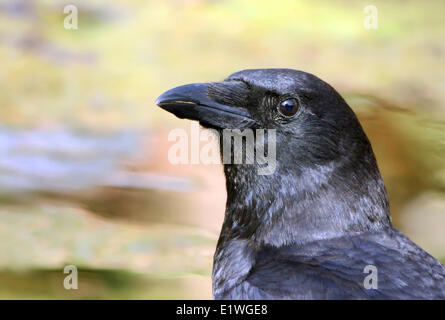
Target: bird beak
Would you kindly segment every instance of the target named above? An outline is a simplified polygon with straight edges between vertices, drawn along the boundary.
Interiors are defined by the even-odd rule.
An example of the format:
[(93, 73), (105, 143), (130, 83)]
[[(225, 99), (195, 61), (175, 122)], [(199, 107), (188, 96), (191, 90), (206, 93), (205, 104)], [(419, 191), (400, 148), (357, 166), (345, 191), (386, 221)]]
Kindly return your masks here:
[(220, 129), (231, 128), (235, 128), (242, 129), (250, 127), (256, 122), (245, 108), (231, 106), (215, 101), (220, 100), (214, 93), (210, 97), (209, 87), (218, 88), (217, 92), (226, 94), (233, 92), (235, 84), (228, 82), (219, 82), (217, 83), (204, 83), (190, 84), (177, 87), (167, 91), (157, 98), (155, 102), (158, 106), (182, 119), (184, 118), (194, 120), (198, 120), (204, 127)]

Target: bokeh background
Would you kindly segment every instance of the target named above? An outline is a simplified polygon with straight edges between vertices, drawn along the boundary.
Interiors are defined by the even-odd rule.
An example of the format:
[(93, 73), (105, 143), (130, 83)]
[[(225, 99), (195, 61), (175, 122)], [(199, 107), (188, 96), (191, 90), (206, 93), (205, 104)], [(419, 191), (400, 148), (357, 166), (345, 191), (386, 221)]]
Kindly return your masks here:
[[(93, 298), (180, 299), (211, 298), (211, 275), (212, 257), (223, 216), (225, 201), (224, 177), (220, 166), (188, 165), (173, 166), (168, 162), (167, 153), (172, 143), (166, 139), (172, 128), (190, 129), (190, 122), (179, 120), (153, 105), (155, 98), (168, 88), (185, 83), (221, 80), (233, 72), (247, 68), (288, 67), (314, 73), (337, 88), (357, 113), (372, 143), (389, 193), (394, 224), (434, 256), (445, 262), (445, 36), (445, 1), (366, 1), (226, 0), (114, 1), (0, 0), (0, 298)], [(63, 268), (72, 263), (79, 269), (79, 290), (65, 290)], [(78, 30), (65, 30), (63, 7), (73, 3), (78, 9)], [(378, 8), (378, 30), (366, 30), (363, 25), (365, 6), (372, 4)]]

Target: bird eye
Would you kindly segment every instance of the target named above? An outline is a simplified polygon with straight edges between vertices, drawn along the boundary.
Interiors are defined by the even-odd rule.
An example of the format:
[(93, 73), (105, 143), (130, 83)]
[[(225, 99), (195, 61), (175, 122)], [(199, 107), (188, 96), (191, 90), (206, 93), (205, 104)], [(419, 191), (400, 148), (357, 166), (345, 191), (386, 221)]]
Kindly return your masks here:
[(278, 111), (283, 115), (287, 117), (289, 117), (295, 115), (298, 110), (298, 102), (295, 98), (291, 98), (283, 101), (279, 104)]

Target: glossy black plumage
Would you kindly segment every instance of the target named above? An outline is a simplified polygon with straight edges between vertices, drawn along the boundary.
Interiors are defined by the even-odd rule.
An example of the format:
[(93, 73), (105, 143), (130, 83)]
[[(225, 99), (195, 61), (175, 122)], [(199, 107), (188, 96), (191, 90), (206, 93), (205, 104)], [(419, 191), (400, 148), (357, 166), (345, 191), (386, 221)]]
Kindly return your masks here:
[[(276, 130), (276, 169), (272, 175), (258, 175), (258, 164), (225, 164), (227, 199), (225, 218), (214, 259), (213, 278), (213, 291), (215, 299), (407, 299), (411, 298), (430, 299), (445, 299), (445, 267), (392, 227), (386, 191), (370, 144), (355, 115), (340, 95), (327, 83), (308, 73), (287, 69), (258, 69), (238, 72), (221, 82), (183, 86), (168, 91), (159, 97), (156, 104), (181, 118), (198, 120), (203, 126), (221, 131), (225, 128), (250, 129), (266, 128)], [(376, 266), (378, 273), (378, 289), (364, 289), (364, 268), (368, 265)], [(297, 99), (299, 108), (295, 115), (287, 117), (280, 112), (278, 107), (285, 99)]]
[[(341, 299), (445, 299), (443, 284), (445, 280), (443, 266), (431, 256), (421, 249), (395, 229), (390, 228), (377, 232), (366, 232), (361, 234), (316, 241), (302, 245), (288, 245), (277, 248), (267, 247), (259, 251), (256, 256), (256, 262), (244, 280), (238, 285), (222, 294), (219, 298), (228, 299), (237, 299), (244, 297), (262, 299)], [(363, 282), (365, 276), (364, 269), (368, 264), (376, 267), (378, 271), (378, 287), (374, 289), (365, 289)]]

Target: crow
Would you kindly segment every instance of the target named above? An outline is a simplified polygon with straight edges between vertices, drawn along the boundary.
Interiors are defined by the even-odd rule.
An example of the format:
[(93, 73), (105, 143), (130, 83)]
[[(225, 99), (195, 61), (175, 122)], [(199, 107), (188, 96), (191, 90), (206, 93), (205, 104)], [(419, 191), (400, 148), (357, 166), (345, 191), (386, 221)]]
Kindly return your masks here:
[[(225, 129), (249, 130), (266, 129), (275, 131), (276, 167), (273, 173), (260, 175), (257, 170), (261, 163), (246, 164), (224, 163), (227, 195), (225, 217), (215, 253), (212, 278), (213, 295), (214, 299), (445, 299), (445, 267), (435, 259), (392, 226), (387, 193), (370, 143), (353, 111), (333, 87), (310, 73), (289, 69), (251, 69), (234, 73), (221, 82), (199, 83), (176, 87), (163, 93), (154, 103), (178, 117), (199, 121), (202, 126), (221, 132)], [(272, 147), (270, 143), (264, 149)]]

